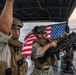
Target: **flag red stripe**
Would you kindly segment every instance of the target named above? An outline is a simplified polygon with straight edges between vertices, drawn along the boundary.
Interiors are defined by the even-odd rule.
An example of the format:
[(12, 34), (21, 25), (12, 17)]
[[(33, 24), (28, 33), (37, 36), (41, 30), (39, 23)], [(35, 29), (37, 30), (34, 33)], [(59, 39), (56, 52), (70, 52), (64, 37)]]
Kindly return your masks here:
[(32, 48), (30, 48), (22, 50), (22, 52), (26, 52), (32, 50)]
[(30, 54), (21, 54), (24, 56), (31, 56), (31, 52)]
[(31, 44), (24, 44), (24, 46), (32, 46), (32, 42)]
[(53, 30), (51, 29), (47, 29), (47, 31)]
[(50, 33), (48, 33), (46, 34), (50, 35)]
[(36, 39), (36, 36), (35, 38), (29, 39), (26, 41), (29, 42)]

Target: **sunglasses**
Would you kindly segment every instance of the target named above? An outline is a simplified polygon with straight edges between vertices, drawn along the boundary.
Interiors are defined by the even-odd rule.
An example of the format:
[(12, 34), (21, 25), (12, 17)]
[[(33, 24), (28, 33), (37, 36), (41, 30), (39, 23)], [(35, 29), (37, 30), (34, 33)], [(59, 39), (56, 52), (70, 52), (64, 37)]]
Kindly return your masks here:
[[(16, 27), (12, 26), (12, 29), (16, 29), (14, 28)], [(16, 28), (18, 30), (20, 30), (19, 26), (18, 28)]]

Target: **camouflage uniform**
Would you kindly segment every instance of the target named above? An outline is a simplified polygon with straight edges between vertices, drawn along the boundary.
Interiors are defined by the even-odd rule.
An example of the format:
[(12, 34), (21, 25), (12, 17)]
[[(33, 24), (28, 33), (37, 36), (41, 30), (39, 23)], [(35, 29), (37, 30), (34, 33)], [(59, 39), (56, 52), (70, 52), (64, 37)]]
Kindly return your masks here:
[[(47, 45), (54, 40), (51, 39), (51, 40), (47, 38), (46, 27), (44, 26), (36, 26), (36, 28), (35, 26), (33, 30), (35, 35), (36, 35), (37, 39), (37, 40), (33, 42), (32, 51), (32, 56), (31, 56), (34, 63), (35, 67), (32, 73), (32, 75), (54, 75), (54, 74), (53, 70), (52, 65), (54, 65), (55, 61), (55, 58), (53, 56), (49, 57), (48, 56), (45, 60), (44, 54), (45, 55), (48, 50), (49, 52), (49, 50), (52, 46), (51, 47)], [(41, 58), (41, 56), (43, 60), (41, 61), (46, 60), (42, 63), (40, 63), (38, 59), (39, 58)], [(55, 41), (53, 46), (57, 46), (56, 45)], [(46, 49), (43, 48), (47, 47), (46, 48)], [(40, 50), (45, 50), (43, 51)], [(39, 34), (39, 35), (38, 36), (38, 34)], [(42, 41), (43, 40), (45, 41)], [(44, 58), (43, 59), (43, 57), (44, 57)]]
[[(32, 75), (54, 75), (54, 73), (51, 65), (49, 66), (45, 65), (41, 68), (48, 67), (50, 68), (46, 70), (43, 69), (43, 70), (38, 69), (35, 65), (35, 67), (33, 71)], [(33, 45), (32, 50), (32, 55), (33, 59), (37, 59), (38, 57), (42, 57), (44, 55), (40, 55), (41, 51), (41, 47), (42, 48), (39, 44), (35, 42)]]
[[(27, 69), (28, 66), (26, 60), (25, 62), (25, 58), (24, 60), (21, 53), (22, 45), (23, 43), (17, 40), (11, 40), (12, 33), (10, 36), (4, 35), (1, 31), (0, 33), (0, 66), (2, 66), (2, 68), (0, 68), (0, 75), (7, 75), (5, 73), (6, 69), (11, 68), (12, 70), (12, 75), (26, 75)], [(19, 59), (20, 60), (23, 59), (22, 62), (22, 63), (19, 67), (18, 64)], [(5, 61), (5, 62), (4, 63), (4, 61)]]
[[(12, 58), (11, 62), (12, 72), (13, 74), (11, 75), (26, 75), (28, 67), (27, 62), (26, 62), (24, 57), (22, 55), (22, 50), (21, 52), (23, 43), (18, 40), (19, 36), (16, 34), (19, 32), (19, 29), (23, 26), (14, 24), (12, 26), (12, 29), (14, 29), (15, 34), (10, 38), (8, 42), (11, 52), (11, 60)], [(17, 30), (17, 29), (18, 29), (18, 30)]]
[(52, 67), (50, 65), (49, 70), (39, 70), (36, 68), (34, 68), (33, 73), (30, 75), (54, 75), (54, 73)]
[[(49, 66), (45, 65), (45, 67), (49, 67), (49, 69), (47, 70), (43, 70), (45, 69), (41, 70), (37, 69), (35, 65), (35, 67), (33, 71), (32, 75), (54, 75), (54, 73), (51, 65)], [(39, 57), (43, 57), (39, 55), (41, 51), (41, 47), (42, 48), (38, 43), (34, 43), (32, 49), (32, 56), (35, 60), (36, 59)]]
[(10, 36), (4, 35), (0, 30), (0, 75), (5, 75), (5, 71), (6, 69), (11, 67), (11, 63), (10, 65), (11, 61), (11, 54), (10, 49), (8, 45), (8, 40), (10, 39), (11, 35)]
[[(9, 57), (11, 57), (11, 53), (9, 49), (8, 42), (8, 39), (9, 41), (11, 34), (10, 36), (4, 35), (1, 31), (0, 33), (0, 61), (3, 60), (1, 61), (6, 61), (7, 63), (7, 68), (10, 67), (11, 67), (10, 62), (11, 58)], [(6, 48), (7, 46), (8, 48)]]
[(2, 68), (0, 68), (0, 75), (5, 75), (6, 71), (6, 69), (9, 69), (10, 67), (10, 73), (13, 73), (10, 75), (26, 75), (28, 67), (27, 62), (26, 63), (25, 59), (23, 59), (21, 49), (22, 51), (22, 47), (23, 43), (17, 40), (19, 39), (15, 38), (17, 39), (13, 39), (10, 37), (14, 34), (10, 34), (10, 36), (4, 35), (1, 31), (0, 34), (0, 67), (2, 64)]

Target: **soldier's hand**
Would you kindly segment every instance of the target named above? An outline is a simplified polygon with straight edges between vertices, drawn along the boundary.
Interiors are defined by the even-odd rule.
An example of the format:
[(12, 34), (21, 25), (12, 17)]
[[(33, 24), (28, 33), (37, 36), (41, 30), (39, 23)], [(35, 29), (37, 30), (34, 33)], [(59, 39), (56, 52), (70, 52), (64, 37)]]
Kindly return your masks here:
[(56, 47), (57, 45), (57, 41), (55, 40), (54, 42), (53, 40), (50, 44), (49, 42), (50, 48), (51, 46)]

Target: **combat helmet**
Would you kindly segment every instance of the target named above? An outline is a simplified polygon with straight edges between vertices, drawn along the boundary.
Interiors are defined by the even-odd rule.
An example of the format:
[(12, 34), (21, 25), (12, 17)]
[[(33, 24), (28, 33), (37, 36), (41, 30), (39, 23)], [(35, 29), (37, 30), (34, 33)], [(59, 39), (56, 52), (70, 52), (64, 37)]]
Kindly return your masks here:
[(18, 34), (20, 34), (20, 29), (22, 26), (22, 22), (19, 20), (15, 18), (14, 17), (11, 29), (13, 29), (13, 33), (14, 32), (12, 37), (14, 38), (12, 39), (18, 39), (19, 38)]
[(22, 22), (19, 20), (15, 18), (13, 18), (13, 22), (12, 26), (17, 26), (21, 28), (22, 26)]
[(34, 27), (34, 31), (33, 29), (34, 33), (35, 34), (42, 33), (40, 34), (46, 33), (46, 28), (43, 24), (42, 26), (38, 26)]

